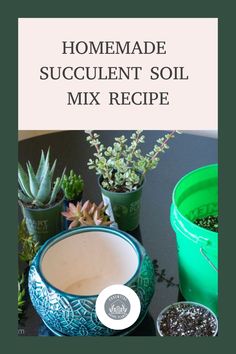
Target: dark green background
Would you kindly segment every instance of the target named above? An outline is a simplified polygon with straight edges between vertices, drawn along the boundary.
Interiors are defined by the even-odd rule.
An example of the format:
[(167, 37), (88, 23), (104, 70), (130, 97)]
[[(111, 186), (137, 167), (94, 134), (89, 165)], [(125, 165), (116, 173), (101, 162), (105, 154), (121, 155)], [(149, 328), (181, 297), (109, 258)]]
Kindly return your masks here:
[[(233, 350), (235, 330), (235, 261), (235, 228), (233, 224), (235, 211), (235, 174), (236, 152), (234, 140), (235, 120), (234, 98), (235, 90), (235, 14), (234, 1), (190, 1), (150, 0), (140, 1), (123, 0), (115, 1), (85, 1), (59, 0), (55, 1), (45, 0), (38, 1), (30, 0), (2, 1), (0, 10), (1, 56), (1, 155), (1, 221), (1, 325), (0, 334), (2, 351), (17, 353), (48, 353), (52, 352), (63, 353), (67, 352), (71, 354), (75, 352), (85, 353), (94, 352), (138, 352), (191, 353), (202, 353)], [(158, 337), (86, 338), (27, 337), (17, 336), (17, 309), (16, 305), (17, 277), (17, 201), (16, 193), (17, 183), (17, 121), (18, 109), (17, 96), (18, 92), (17, 71), (17, 35), (17, 17), (219, 17), (219, 135), (220, 140), (219, 149), (220, 175), (219, 181), (220, 189), (220, 257), (221, 263), (220, 270), (220, 334), (218, 338), (162, 338)], [(201, 104), (201, 97), (196, 97), (197, 102)]]

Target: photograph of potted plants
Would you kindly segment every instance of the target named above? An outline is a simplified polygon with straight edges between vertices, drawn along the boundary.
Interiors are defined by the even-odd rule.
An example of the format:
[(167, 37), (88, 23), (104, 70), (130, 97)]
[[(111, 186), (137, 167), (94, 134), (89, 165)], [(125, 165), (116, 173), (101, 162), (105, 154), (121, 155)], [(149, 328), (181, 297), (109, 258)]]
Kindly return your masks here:
[[(19, 131), (18, 197), (19, 208), (18, 257), (19, 261), (18, 278), (18, 334), (28, 336), (192, 336), (218, 336), (218, 186), (217, 137), (210, 132), (162, 131), (47, 131), (46, 133)], [(140, 313), (136, 323), (124, 330), (115, 330), (102, 324), (96, 314), (96, 303), (99, 293), (111, 284), (123, 284), (134, 290), (140, 301)]]

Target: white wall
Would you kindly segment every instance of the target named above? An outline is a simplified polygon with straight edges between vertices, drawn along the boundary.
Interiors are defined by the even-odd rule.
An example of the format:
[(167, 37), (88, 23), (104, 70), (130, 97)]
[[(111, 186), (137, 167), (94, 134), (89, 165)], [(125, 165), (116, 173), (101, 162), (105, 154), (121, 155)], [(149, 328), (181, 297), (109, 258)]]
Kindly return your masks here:
[[(54, 132), (57, 132), (57, 130), (43, 130), (33, 131), (27, 130), (29, 131), (20, 130), (22, 131), (18, 131), (18, 138), (19, 142), (21, 140), (27, 139), (32, 137), (46, 134)], [(200, 135), (215, 138), (217, 138), (218, 132), (213, 130), (205, 130), (193, 131), (189, 130), (187, 131), (182, 131), (185, 133), (196, 135)]]
[(37, 136), (46, 134), (54, 132), (56, 132), (56, 129), (55, 131), (51, 130), (40, 130), (36, 131), (26, 130), (28, 131), (23, 130), (19, 130), (18, 133), (18, 139), (19, 141), (22, 140)]

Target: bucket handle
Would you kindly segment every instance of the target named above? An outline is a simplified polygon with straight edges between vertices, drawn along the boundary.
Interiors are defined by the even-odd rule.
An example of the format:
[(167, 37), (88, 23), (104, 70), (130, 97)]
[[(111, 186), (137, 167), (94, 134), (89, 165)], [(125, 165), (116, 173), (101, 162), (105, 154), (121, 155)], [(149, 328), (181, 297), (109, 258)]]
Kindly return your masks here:
[[(206, 238), (199, 236), (197, 236), (188, 231), (185, 227), (181, 221), (179, 221), (181, 228), (178, 225), (176, 221), (172, 216), (171, 218), (171, 222), (174, 228), (178, 230), (178, 232), (182, 233), (183, 236), (186, 237), (195, 243), (199, 243), (200, 242), (202, 244), (209, 245), (210, 241)], [(206, 253), (201, 245), (200, 250), (200, 252), (201, 254), (216, 272), (218, 272), (218, 269), (206, 254)], [(171, 209), (172, 213), (174, 213), (176, 217), (176, 214), (176, 213), (173, 207), (173, 205), (172, 203)]]
[[(209, 240), (205, 238), (201, 237), (198, 237), (190, 233), (185, 229), (185, 233), (177, 226), (176, 222), (172, 220), (173, 224), (174, 222), (175, 227), (178, 231), (182, 233), (182, 235), (188, 238), (195, 243), (198, 243), (200, 241), (202, 243), (204, 242), (206, 245), (209, 244)], [(206, 254), (206, 253), (203, 248), (204, 247), (200, 247), (200, 252), (201, 254), (211, 266), (217, 273), (218, 271), (218, 269), (217, 268)]]
[(218, 268), (217, 268), (206, 254), (203, 248), (201, 246), (200, 251), (200, 252), (202, 255), (211, 266), (216, 272), (218, 272)]
[[(183, 223), (179, 220), (178, 221), (181, 227), (181, 229), (172, 215), (171, 217), (171, 222), (173, 226), (173, 228), (178, 230), (178, 232), (182, 233), (183, 236), (188, 238), (195, 243), (199, 243), (199, 242), (203, 245), (207, 245), (209, 244), (209, 240), (206, 238), (201, 236), (197, 236), (192, 233), (188, 230), (186, 228)], [(171, 207), (172, 214), (173, 213), (177, 218), (176, 213), (176, 212), (173, 207), (173, 203)]]

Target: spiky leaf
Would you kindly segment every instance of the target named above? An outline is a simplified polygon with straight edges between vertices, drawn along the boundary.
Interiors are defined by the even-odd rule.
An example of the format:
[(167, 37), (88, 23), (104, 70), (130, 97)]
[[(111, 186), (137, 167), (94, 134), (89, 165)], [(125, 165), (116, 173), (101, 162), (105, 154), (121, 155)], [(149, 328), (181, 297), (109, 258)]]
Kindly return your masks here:
[(48, 204), (52, 204), (55, 200), (58, 193), (60, 189), (60, 177), (58, 177), (55, 182), (51, 196), (50, 200)]
[(20, 163), (18, 163), (18, 180), (20, 187), (25, 195), (26, 195), (31, 198), (33, 197), (30, 191), (29, 179), (28, 176), (22, 167)]
[(19, 200), (20, 200), (24, 203), (30, 203), (32, 202), (32, 198), (31, 198), (27, 196), (23, 193), (22, 192), (21, 190), (18, 190), (18, 196)]
[(38, 168), (36, 175), (36, 176), (38, 183), (40, 183), (42, 179), (43, 175), (43, 173), (45, 165), (45, 157), (43, 149), (41, 152), (41, 156)]
[(62, 182), (63, 181), (66, 169), (66, 167), (63, 171), (61, 178), (58, 177), (55, 182), (51, 196), (49, 203), (50, 204), (54, 202), (57, 196), (57, 195), (61, 188)]
[(51, 177), (49, 167), (49, 165), (47, 165), (44, 173), (43, 178), (39, 187), (39, 189), (35, 199), (36, 202), (40, 201), (38, 202), (44, 203), (49, 200), (50, 196), (51, 188)]
[(36, 177), (32, 166), (30, 162), (28, 162), (27, 167), (28, 172), (29, 180), (30, 189), (31, 193), (33, 196), (35, 198), (38, 192), (39, 186), (38, 182)]
[(52, 181), (53, 177), (56, 165), (57, 161), (57, 158), (54, 162), (52, 167), (50, 171), (50, 177)]

